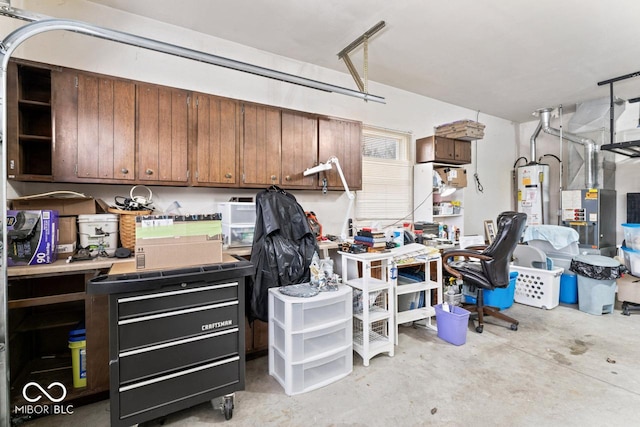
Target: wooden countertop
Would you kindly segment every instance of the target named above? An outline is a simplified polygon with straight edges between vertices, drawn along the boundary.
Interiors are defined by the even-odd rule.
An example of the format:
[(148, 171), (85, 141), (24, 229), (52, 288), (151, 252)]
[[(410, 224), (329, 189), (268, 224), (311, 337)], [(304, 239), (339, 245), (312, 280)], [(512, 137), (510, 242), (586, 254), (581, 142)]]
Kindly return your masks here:
[[(7, 268), (7, 277), (41, 276), (46, 275), (72, 273), (76, 272), (98, 270), (109, 270), (115, 265), (118, 266), (114, 269), (119, 272), (135, 272), (135, 266), (132, 258), (116, 258), (98, 257), (92, 260), (68, 262), (64, 259), (58, 260), (50, 264), (23, 266), (13, 266)], [(238, 248), (229, 248), (223, 251), (224, 258), (231, 256), (249, 256), (251, 253), (251, 247), (240, 247)], [(326, 258), (329, 249), (338, 249), (339, 245), (337, 242), (325, 241), (327, 242), (319, 242), (319, 247)]]

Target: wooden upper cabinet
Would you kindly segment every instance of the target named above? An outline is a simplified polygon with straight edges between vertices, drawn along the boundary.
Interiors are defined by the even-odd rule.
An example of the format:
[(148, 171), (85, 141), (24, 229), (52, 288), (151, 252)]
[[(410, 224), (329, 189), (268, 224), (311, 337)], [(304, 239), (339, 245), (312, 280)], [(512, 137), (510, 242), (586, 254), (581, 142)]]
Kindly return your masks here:
[(243, 108), (243, 135), (241, 147), (241, 169), (243, 176), (241, 186), (256, 188), (273, 185), (280, 185), (281, 167), (281, 113), (279, 109), (258, 105), (244, 103)]
[(316, 188), (317, 177), (313, 176), (304, 176), (302, 171), (317, 164), (318, 158), (318, 120), (316, 116), (299, 112), (289, 111), (282, 111), (282, 118), (281, 171), (281, 183), (283, 187), (305, 188), (303, 187)]
[(134, 152), (135, 148), (135, 83), (116, 80), (89, 75), (78, 74), (78, 139), (77, 160), (78, 164), (77, 173), (79, 178), (93, 178), (99, 180), (108, 180), (112, 179), (130, 181), (134, 180), (135, 176)]
[(466, 164), (471, 163), (471, 142), (469, 141), (447, 138), (439, 136), (431, 136), (427, 137), (416, 139), (416, 163), (433, 162), (438, 162), (450, 164)]
[(136, 178), (138, 182), (163, 184), (186, 185), (188, 181), (188, 148), (189, 136), (188, 91), (148, 84), (137, 84), (136, 136), (137, 150), (137, 167)]
[(193, 162), (195, 169), (192, 180), (194, 185), (205, 185), (231, 187), (239, 185), (238, 162), (238, 147), (240, 124), (239, 104), (236, 100), (223, 98), (202, 94), (194, 94), (194, 107), (196, 111), (195, 137), (196, 145)]
[[(332, 157), (337, 157), (350, 190), (360, 190), (362, 186), (362, 124), (358, 122), (331, 118), (319, 118), (319, 151), (318, 161), (323, 163)], [(319, 173), (319, 186), (323, 177), (327, 178), (327, 185), (328, 189), (340, 190), (345, 189), (335, 165), (331, 170)]]
[(52, 136), (51, 71), (50, 67), (31, 66), (30, 62), (16, 61), (11, 60), (8, 65), (7, 72), (6, 103), (7, 109), (7, 134), (4, 139), (7, 145), (7, 178), (25, 181), (52, 181), (52, 160), (53, 140)]
[(454, 158), (457, 164), (466, 164), (471, 163), (472, 159), (471, 146), (471, 141), (459, 140), (455, 139), (454, 142)]
[(134, 180), (135, 120), (135, 84), (128, 81), (109, 78), (93, 74), (80, 73), (69, 71), (52, 71), (53, 105), (55, 129), (55, 139), (53, 168), (54, 182), (89, 182), (126, 183)]

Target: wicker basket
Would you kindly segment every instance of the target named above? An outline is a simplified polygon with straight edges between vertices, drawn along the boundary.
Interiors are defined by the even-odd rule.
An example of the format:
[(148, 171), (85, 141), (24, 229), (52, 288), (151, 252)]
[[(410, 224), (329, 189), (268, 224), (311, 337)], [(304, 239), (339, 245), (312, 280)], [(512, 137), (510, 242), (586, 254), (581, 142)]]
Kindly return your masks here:
[(141, 215), (148, 215), (152, 213), (152, 210), (142, 210), (136, 211), (122, 210), (114, 208), (108, 208), (109, 213), (119, 214), (119, 232), (121, 247), (129, 249), (133, 252), (135, 249), (135, 242), (136, 238), (135, 234), (136, 226), (135, 217)]

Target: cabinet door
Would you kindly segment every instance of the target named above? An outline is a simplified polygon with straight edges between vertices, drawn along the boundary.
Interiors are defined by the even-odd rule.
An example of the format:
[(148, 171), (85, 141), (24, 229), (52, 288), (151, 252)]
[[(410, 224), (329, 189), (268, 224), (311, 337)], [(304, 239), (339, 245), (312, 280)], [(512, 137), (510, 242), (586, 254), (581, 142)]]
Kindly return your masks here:
[(241, 147), (241, 167), (243, 175), (242, 185), (248, 187), (279, 185), (281, 172), (281, 110), (273, 108), (250, 104), (243, 104), (243, 139)]
[(435, 136), (435, 161), (449, 162), (455, 160), (455, 143), (453, 139)]
[(140, 84), (137, 87), (137, 138), (137, 170), (136, 174), (138, 182), (179, 185), (188, 183), (188, 93), (182, 90), (154, 85)]
[[(362, 187), (362, 126), (360, 122), (349, 121), (329, 118), (321, 118), (319, 121), (319, 151), (318, 162), (325, 162), (330, 158), (334, 156), (338, 158), (346, 180), (350, 190), (360, 190)], [(333, 189), (340, 190), (344, 189), (338, 172), (335, 167), (325, 172), (320, 174), (320, 179), (326, 176), (328, 188)]]
[(196, 94), (195, 98), (196, 118), (196, 146), (194, 163), (195, 167), (194, 180), (194, 185), (212, 185), (237, 186), (239, 183), (237, 169), (239, 126), (238, 101), (201, 94)]
[(317, 164), (318, 158), (318, 122), (317, 117), (307, 114), (289, 111), (282, 111), (282, 146), (281, 163), (282, 173), (280, 181), (283, 187), (308, 188), (316, 188), (317, 177), (313, 176), (304, 176), (302, 171)]
[(87, 178), (96, 181), (113, 179), (122, 180), (134, 180), (135, 120), (135, 87), (134, 83), (82, 74), (78, 74), (78, 133), (77, 156), (77, 176), (82, 179)]
[(460, 164), (465, 163), (471, 163), (471, 142), (462, 140), (454, 140), (455, 161)]
[(134, 179), (135, 121), (135, 85), (131, 82), (108, 78), (101, 76), (64, 70), (52, 72), (53, 105), (55, 129), (54, 159), (53, 166), (54, 182), (129, 182)]

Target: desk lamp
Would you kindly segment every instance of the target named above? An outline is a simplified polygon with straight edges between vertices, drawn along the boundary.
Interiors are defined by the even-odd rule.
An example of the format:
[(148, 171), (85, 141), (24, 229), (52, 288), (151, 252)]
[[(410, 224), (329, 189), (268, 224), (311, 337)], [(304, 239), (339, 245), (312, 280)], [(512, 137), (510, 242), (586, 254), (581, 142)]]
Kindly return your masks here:
[(345, 241), (347, 237), (347, 228), (352, 208), (354, 203), (355, 195), (350, 191), (338, 159), (337, 157), (333, 156), (328, 159), (326, 163), (320, 163), (316, 166), (306, 169), (303, 173), (304, 177), (325, 171), (330, 170), (335, 166), (338, 172), (346, 194), (349, 200), (347, 211), (345, 217), (341, 231), (341, 240)]

